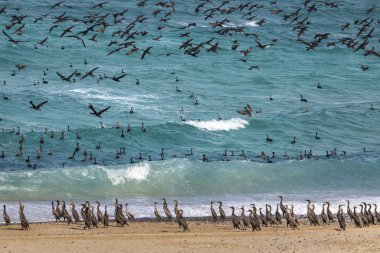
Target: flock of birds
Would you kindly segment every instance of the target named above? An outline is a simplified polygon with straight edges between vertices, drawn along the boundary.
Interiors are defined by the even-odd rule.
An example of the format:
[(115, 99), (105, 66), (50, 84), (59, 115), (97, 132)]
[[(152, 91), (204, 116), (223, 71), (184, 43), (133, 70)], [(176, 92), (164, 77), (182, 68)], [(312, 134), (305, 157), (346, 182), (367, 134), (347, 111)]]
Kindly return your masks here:
[[(112, 4), (108, 1), (98, 3), (89, 7), (89, 13), (80, 18), (71, 17), (67, 12), (77, 8), (68, 4), (64, 1), (59, 1), (50, 6), (50, 11), (37, 17), (32, 18), (27, 14), (21, 13), (21, 8), (9, 8), (5, 6), (0, 9), (0, 15), (7, 15), (10, 11), (9, 22), (2, 28), (2, 33), (11, 45), (17, 46), (33, 44), (38, 50), (53, 46), (49, 42), (50, 36), (76, 40), (86, 49), (88, 43), (101, 43), (97, 36), (111, 31), (112, 40), (108, 42), (107, 47), (111, 50), (105, 55), (122, 54), (129, 56), (141, 51), (140, 60), (154, 54), (155, 45), (150, 45), (144, 48), (140, 47), (138, 42), (159, 41), (164, 35), (162, 31), (168, 28), (169, 21), (176, 13), (176, 3), (172, 1), (159, 1), (155, 3), (156, 8), (150, 16), (146, 13), (140, 14), (133, 18), (128, 15), (129, 9), (121, 10), (117, 12), (107, 12), (106, 7)], [(350, 31), (356, 35), (343, 37), (335, 36), (329, 32), (308, 35), (307, 31), (311, 29), (313, 14), (326, 9), (339, 8), (340, 2), (317, 1), (305, 0), (301, 6), (291, 13), (287, 13), (278, 7), (277, 1), (269, 2), (271, 15), (282, 15), (282, 19), (296, 34), (297, 42), (304, 45), (308, 51), (321, 46), (327, 41), (326, 47), (336, 47), (340, 45), (350, 48), (354, 52), (363, 52), (364, 56), (371, 56), (380, 57), (380, 53), (375, 48), (374, 44), (380, 42), (374, 39), (375, 28), (380, 22), (372, 17), (376, 10), (376, 6), (370, 6), (366, 11), (363, 18), (350, 21), (341, 25), (341, 33)], [(243, 36), (253, 38), (252, 43), (261, 50), (265, 50), (276, 45), (278, 39), (274, 38), (268, 43), (264, 43), (258, 34), (250, 32), (248, 28), (244, 26), (235, 27), (227, 25), (231, 22), (228, 15), (240, 15), (245, 21), (255, 21), (255, 25), (262, 26), (267, 22), (265, 18), (260, 19), (256, 14), (260, 10), (264, 9), (264, 5), (252, 2), (242, 3), (227, 0), (217, 3), (210, 0), (201, 0), (194, 9), (195, 15), (203, 15), (204, 20), (208, 22), (215, 35), (201, 42), (195, 42), (192, 36), (192, 28), (198, 26), (194, 22), (178, 27), (180, 38), (187, 38), (178, 46), (178, 50), (186, 55), (197, 57), (203, 52), (210, 53), (217, 53), (220, 49), (220, 45), (226, 38)], [(79, 82), (87, 78), (92, 78), (99, 82), (108, 79), (119, 83), (128, 74), (123, 71), (115, 75), (99, 74), (99, 67), (94, 67), (83, 72), (77, 68), (69, 73), (57, 70), (56, 75), (62, 82), (69, 83)], [(46, 22), (51, 22), (47, 36), (38, 41), (32, 41), (22, 38), (29, 24), (30, 18), (34, 25)], [(231, 50), (239, 53), (241, 57), (239, 61), (245, 64), (250, 62), (249, 56), (254, 47), (242, 48), (238, 40), (234, 39), (231, 45)], [(37, 169), (37, 162), (42, 156), (43, 152), (44, 136), (40, 135), (40, 147), (36, 149), (35, 162), (31, 161), (33, 155), (27, 155), (26, 167)], [(31, 109), (42, 112), (43, 108), (49, 105), (49, 101), (35, 98), (40, 101), (29, 101)], [(88, 107), (91, 114), (100, 118), (109, 110), (111, 106), (99, 109), (89, 102)], [(313, 157), (312, 151), (304, 150), (294, 156), (284, 155), (285, 159), (301, 159)], [(98, 163), (94, 154), (84, 148), (82, 161), (93, 161), (93, 165)], [(72, 154), (66, 157), (72, 161), (78, 155), (80, 148), (79, 141), (81, 137), (77, 130), (75, 137), (78, 141)], [(267, 155), (263, 152), (256, 156), (257, 160), (271, 162), (276, 158), (275, 154)], [(16, 153), (16, 157), (24, 157), (24, 137), (21, 133), (19, 141), (19, 147)], [(131, 156), (129, 162), (133, 163), (137, 160), (152, 160), (152, 155), (144, 155), (144, 151), (135, 157)], [(142, 28), (150, 21), (155, 22), (158, 34), (148, 32)], [(239, 114), (251, 116), (254, 112), (252, 106), (248, 105), (242, 109), (236, 110)], [(336, 154), (336, 148), (326, 152), (326, 158), (334, 157), (343, 158), (346, 154), (345, 150), (340, 154)], [(27, 65), (18, 63), (10, 76), (20, 75)], [(115, 152), (115, 160), (120, 159), (125, 153), (125, 147), (120, 147)], [(48, 84), (47, 77), (50, 69), (46, 67), (43, 71), (42, 84)], [(151, 2), (144, 0), (137, 3), (136, 7), (142, 10)], [(226, 149), (221, 160), (229, 161), (234, 156), (233, 150), (229, 156)], [(117, 122), (114, 128), (119, 130), (121, 138), (125, 137), (124, 128)], [(65, 133), (70, 131), (69, 126), (67, 131), (62, 131), (59, 138), (62, 142), (65, 138)], [(204, 161), (212, 160), (205, 154), (200, 154), (200, 159)], [(238, 159), (248, 159), (243, 150)], [(20, 135), (20, 127), (9, 132)], [(273, 143), (273, 138), (267, 135), (266, 142)], [(259, 69), (259, 65), (250, 65), (249, 69)], [(141, 131), (146, 132), (145, 123), (141, 123)], [(0, 158), (4, 159), (7, 155), (2, 149)], [(132, 128), (128, 123), (125, 132), (131, 132)], [(301, 95), (300, 102), (307, 103), (307, 99)], [(169, 56), (178, 52), (167, 52), (162, 55)], [(164, 159), (163, 149), (157, 159)], [(193, 156), (193, 148), (185, 156)], [(362, 65), (363, 71), (367, 71), (370, 67)], [(49, 137), (54, 138), (56, 134), (52, 130)], [(95, 147), (98, 151), (101, 147), (100, 141)], [(191, 96), (195, 98), (195, 104), (199, 103), (193, 92)], [(315, 139), (320, 140), (319, 133), (315, 133)], [(63, 168), (67, 162), (65, 158), (61, 163)], [(53, 156), (53, 150), (49, 149), (48, 155)], [(7, 95), (3, 94), (4, 100), (10, 100)], [(54, 16), (60, 9), (62, 14)], [(293, 137), (292, 145), (298, 141)], [(318, 84), (317, 88), (321, 90), (322, 86)], [(141, 82), (136, 78), (136, 85)], [(181, 92), (177, 85), (176, 92)], [(269, 100), (274, 100), (270, 93)], [(49, 134), (45, 128), (44, 135)], [(8, 85), (5, 79), (2, 84)], [(371, 103), (370, 109), (375, 110)], [(70, 62), (70, 68), (75, 67)], [(261, 109), (255, 113), (262, 113)], [(182, 122), (187, 120), (181, 117)], [(62, 44), (61, 49), (66, 49)], [(106, 165), (106, 160), (101, 162)], [(132, 107), (129, 113), (133, 113)], [(86, 59), (84, 65), (88, 64)], [(35, 85), (41, 83), (37, 81)]]
[[(295, 214), (293, 205), (287, 205), (283, 203), (283, 196), (278, 196), (280, 200), (274, 213), (272, 211), (272, 206), (266, 203), (265, 208), (257, 208), (254, 204), (250, 204), (246, 212), (244, 206), (240, 206), (240, 217), (235, 212), (235, 207), (231, 206), (231, 215), (228, 217), (223, 209), (222, 202), (218, 201), (218, 205), (219, 216), (213, 205), (215, 202), (210, 203), (210, 214), (206, 220), (212, 222), (223, 222), (232, 223), (234, 229), (241, 229), (246, 230), (250, 228), (254, 231), (259, 231), (264, 227), (279, 225), (286, 223), (286, 226), (292, 229), (299, 229), (301, 216)], [(357, 211), (358, 207), (356, 205), (352, 210), (350, 206), (350, 201), (346, 200), (347, 203), (346, 214), (344, 212), (343, 205), (339, 205), (336, 215), (333, 214), (330, 209), (330, 203), (326, 202), (322, 204), (322, 209), (320, 214), (316, 214), (314, 210), (316, 206), (307, 199), (307, 220), (311, 226), (318, 226), (338, 222), (339, 230), (344, 231), (346, 228), (346, 219), (349, 219), (351, 223), (360, 228), (380, 223), (380, 213), (377, 212), (377, 205), (363, 202), (359, 204), (360, 208), (360, 212)], [(51, 207), (52, 214), (56, 222), (61, 221), (65, 222), (69, 225), (72, 223), (84, 223), (84, 229), (98, 228), (101, 223), (104, 227), (108, 227), (110, 223), (110, 219), (106, 205), (103, 213), (100, 207), (100, 203), (96, 200), (96, 214), (95, 207), (87, 201), (81, 205), (80, 213), (77, 211), (73, 200), (70, 205), (71, 216), (67, 209), (65, 201), (56, 200), (56, 206), (52, 200)], [(153, 212), (156, 222), (176, 222), (184, 232), (190, 231), (189, 226), (183, 214), (183, 210), (179, 208), (178, 200), (174, 200), (174, 216), (170, 210), (166, 199), (163, 199), (163, 211), (166, 217), (163, 217), (157, 207), (157, 202), (154, 203), (154, 208)], [(133, 214), (128, 209), (128, 203), (125, 203), (125, 208), (123, 212), (123, 206), (116, 197), (114, 209), (114, 220), (116, 223), (116, 227), (123, 227), (136, 220)], [(24, 206), (20, 201), (19, 206), (19, 213), (21, 228), (23, 230), (30, 230), (30, 225), (24, 214)], [(11, 221), (4, 204), (3, 215), (4, 222), (6, 226), (10, 225)], [(374, 211), (371, 210), (374, 205)]]

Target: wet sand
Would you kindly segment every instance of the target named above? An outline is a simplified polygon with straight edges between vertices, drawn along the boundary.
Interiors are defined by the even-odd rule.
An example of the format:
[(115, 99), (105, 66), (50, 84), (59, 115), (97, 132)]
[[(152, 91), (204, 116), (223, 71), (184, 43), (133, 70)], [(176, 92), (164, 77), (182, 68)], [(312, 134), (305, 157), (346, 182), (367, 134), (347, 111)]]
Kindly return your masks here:
[(292, 230), (283, 225), (265, 228), (258, 232), (247, 230), (234, 231), (230, 223), (212, 223), (201, 221), (189, 221), (189, 227), (191, 231), (185, 233), (174, 223), (134, 222), (122, 228), (116, 227), (116, 223), (111, 223), (109, 228), (98, 227), (100, 229), (83, 230), (83, 224), (73, 224), (69, 226), (61, 222), (31, 224), (32, 231), (21, 231), (19, 223), (8, 227), (0, 226), (0, 252), (99, 252), (209, 252), (329, 252), (380, 252), (380, 226), (372, 226), (368, 228), (356, 228), (348, 223), (346, 231), (339, 231), (337, 223), (325, 226), (313, 227), (306, 225), (301, 225), (299, 230)]

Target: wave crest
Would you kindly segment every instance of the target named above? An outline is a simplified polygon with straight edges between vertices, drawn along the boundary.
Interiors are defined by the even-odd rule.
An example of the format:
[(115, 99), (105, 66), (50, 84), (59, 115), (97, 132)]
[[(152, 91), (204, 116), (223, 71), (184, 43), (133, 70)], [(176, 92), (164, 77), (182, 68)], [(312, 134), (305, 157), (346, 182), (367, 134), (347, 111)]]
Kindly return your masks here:
[(150, 172), (150, 165), (147, 163), (140, 163), (133, 166), (127, 168), (119, 169), (115, 169), (103, 168), (106, 174), (107, 178), (111, 181), (112, 185), (118, 185), (123, 184), (127, 181), (141, 181), (146, 180)]
[(203, 130), (214, 131), (225, 131), (236, 130), (241, 128), (245, 128), (246, 125), (250, 125), (248, 121), (240, 118), (230, 118), (232, 119), (224, 120), (215, 120), (215, 119), (207, 121), (192, 121), (194, 120), (185, 121), (185, 124), (187, 124), (198, 128)]

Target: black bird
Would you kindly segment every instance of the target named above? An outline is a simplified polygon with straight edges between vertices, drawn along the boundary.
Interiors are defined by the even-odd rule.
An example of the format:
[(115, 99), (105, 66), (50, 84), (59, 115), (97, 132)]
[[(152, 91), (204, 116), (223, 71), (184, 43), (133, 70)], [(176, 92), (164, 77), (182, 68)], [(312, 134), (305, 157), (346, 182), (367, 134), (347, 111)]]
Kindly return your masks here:
[(150, 46), (146, 48), (143, 52), (141, 56), (141, 60), (143, 60), (146, 54), (149, 54), (150, 56), (150, 49), (154, 46)]
[(268, 47), (275, 45), (271, 43), (266, 44), (262, 44), (256, 40), (257, 46), (258, 47), (262, 49), (264, 49)]
[(104, 5), (108, 3), (108, 1), (104, 2), (102, 2), (95, 5), (90, 8), (93, 9), (94, 9), (98, 7), (101, 8), (103, 8), (103, 4)]
[(101, 114), (108, 110), (111, 106), (109, 106), (99, 111), (96, 111), (91, 103), (90, 102), (88, 107), (92, 110), (91, 114), (93, 114), (98, 117), (101, 118)]
[(8, 37), (8, 41), (12, 42), (13, 44), (17, 45), (22, 42), (29, 42), (27, 41), (15, 40), (11, 37), (3, 30), (2, 29), (3, 34), (7, 37)]
[(28, 102), (32, 105), (31, 106), (30, 108), (36, 110), (40, 110), (40, 107), (47, 103), (48, 103), (48, 101), (44, 101), (40, 103), (37, 105), (36, 105), (31, 101)]
[(123, 74), (117, 77), (115, 76), (111, 78), (113, 80), (117, 82), (120, 82), (120, 78), (121, 79), (127, 75), (126, 73), (124, 74)]
[(88, 72), (86, 72), (86, 73), (81, 79), (81, 80), (89, 76), (95, 77), (94, 76), (93, 72), (99, 68), (100, 67), (96, 67), (94, 68)]

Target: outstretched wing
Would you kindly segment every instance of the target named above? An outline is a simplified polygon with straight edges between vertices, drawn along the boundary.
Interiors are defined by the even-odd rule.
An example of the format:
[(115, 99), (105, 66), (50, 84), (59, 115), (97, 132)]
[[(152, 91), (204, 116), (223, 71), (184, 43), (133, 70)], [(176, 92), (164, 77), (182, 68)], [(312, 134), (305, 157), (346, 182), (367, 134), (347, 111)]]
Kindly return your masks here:
[(94, 112), (92, 113), (96, 115), (97, 113), (94, 108), (92, 104), (88, 104), (90, 105), (88, 107)]
[(104, 112), (108, 110), (111, 106), (109, 106), (99, 111), (98, 114), (100, 115)]
[(45, 104), (49, 102), (48, 101), (44, 101), (42, 102), (36, 106), (38, 109)]

